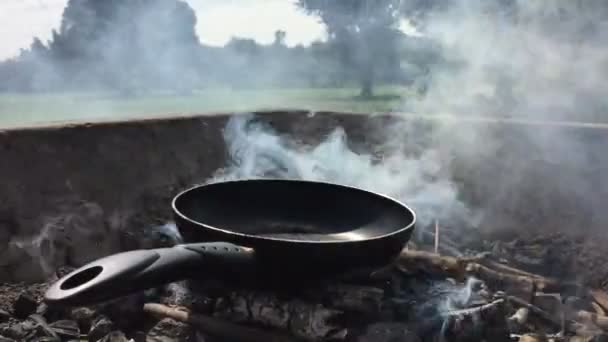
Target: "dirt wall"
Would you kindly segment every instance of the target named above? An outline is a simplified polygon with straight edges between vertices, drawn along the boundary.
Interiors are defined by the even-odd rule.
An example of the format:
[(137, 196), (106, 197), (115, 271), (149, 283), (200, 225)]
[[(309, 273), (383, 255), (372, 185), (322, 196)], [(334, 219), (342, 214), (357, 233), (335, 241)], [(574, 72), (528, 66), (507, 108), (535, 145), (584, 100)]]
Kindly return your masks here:
[[(150, 232), (149, 227), (164, 224), (170, 217), (170, 199), (181, 189), (203, 181), (225, 163), (226, 153), (221, 131), (228, 117), (224, 115), (206, 115), (195, 117), (55, 126), (0, 131), (0, 204), (0, 281), (35, 281), (46, 276), (57, 267), (66, 264), (77, 265), (107, 254), (130, 248), (148, 247), (149, 234), (167, 234), (161, 229)], [(583, 230), (601, 229), (606, 220), (595, 212), (608, 198), (608, 182), (605, 177), (608, 156), (602, 149), (588, 148), (594, 165), (561, 170), (581, 182), (581, 171), (586, 175), (580, 185), (581, 194), (569, 193), (553, 180), (569, 178), (547, 178), (560, 166), (538, 160), (539, 151), (526, 146), (525, 140), (517, 139), (518, 134), (534, 132), (539, 127), (469, 122), (462, 125), (488, 125), (488, 132), (504, 138), (506, 148), (482, 159), (454, 158), (454, 177), (463, 189), (464, 196), (473, 204), (486, 210), (484, 225), (492, 225), (492, 217), (501, 217), (501, 225), (529, 229), (554, 225)], [(342, 126), (355, 145), (368, 146), (374, 142), (366, 138), (371, 130), (396, 119), (389, 116), (376, 116), (371, 119), (362, 115), (331, 113), (316, 113), (313, 117), (302, 111), (285, 112), (263, 112), (264, 118), (278, 130), (310, 143), (318, 140), (337, 126)], [(577, 139), (583, 145), (608, 146), (608, 129), (552, 128)], [(507, 177), (515, 172), (521, 174), (521, 181), (530, 185), (516, 188), (507, 182), (481, 182), (477, 180)]]

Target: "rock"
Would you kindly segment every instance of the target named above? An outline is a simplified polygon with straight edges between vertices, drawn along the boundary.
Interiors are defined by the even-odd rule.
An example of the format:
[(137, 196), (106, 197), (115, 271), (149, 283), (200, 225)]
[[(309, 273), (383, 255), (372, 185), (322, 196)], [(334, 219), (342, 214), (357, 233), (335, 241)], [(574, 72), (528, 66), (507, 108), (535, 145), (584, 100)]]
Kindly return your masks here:
[(213, 312), (213, 308), (215, 304), (214, 299), (204, 296), (198, 296), (193, 299), (193, 300), (191, 304), (192, 311), (200, 314), (211, 315)]
[(189, 338), (191, 334), (191, 330), (188, 325), (174, 320), (169, 318), (165, 318), (157, 323), (153, 328), (148, 331), (146, 338), (146, 342), (176, 342), (183, 341)]
[(61, 307), (55, 306), (49, 306), (44, 302), (39, 304), (36, 310), (36, 314), (43, 316), (47, 321), (52, 322), (67, 317), (69, 314), (66, 309)]
[(0, 323), (2, 323), (8, 321), (11, 317), (11, 315), (7, 312), (1, 309), (0, 310)]
[(80, 330), (77, 322), (70, 320), (61, 320), (51, 323), (50, 326), (51, 328), (57, 335), (65, 338), (78, 340), (80, 337)]
[(0, 342), (17, 342), (16, 340), (12, 339), (2, 336), (0, 336)]
[(137, 330), (143, 327), (148, 321), (149, 317), (143, 313), (143, 306), (147, 298), (144, 292), (139, 292), (134, 294), (106, 302), (99, 306), (99, 312), (111, 319), (114, 323), (118, 330), (126, 331)]
[(383, 322), (370, 325), (363, 334), (356, 339), (357, 342), (395, 341), (412, 342), (419, 342), (421, 341), (420, 337), (409, 328), (406, 324), (397, 322), (389, 322), (385, 323)]
[(101, 339), (115, 330), (115, 325), (111, 320), (104, 316), (100, 316), (93, 321), (91, 328), (88, 334), (89, 341), (96, 341)]
[(146, 342), (147, 336), (146, 332), (142, 331), (137, 331), (131, 334), (132, 338), (132, 342)]
[(0, 325), (0, 335), (20, 341), (26, 341), (33, 340), (37, 341), (41, 339), (50, 336), (48, 332), (40, 323), (32, 319), (28, 319), (20, 322), (13, 321)]
[(79, 307), (71, 310), (71, 311), (68, 317), (77, 322), (81, 332), (88, 331), (91, 329), (93, 319), (97, 315), (97, 311), (95, 309), (88, 307)]
[(31, 314), (35, 313), (38, 306), (38, 304), (34, 297), (30, 294), (26, 292), (22, 292), (13, 306), (13, 314), (16, 318), (23, 319), (27, 318)]
[[(25, 321), (27, 322), (18, 322), (12, 321), (6, 323), (0, 324), (0, 335), (9, 338), (18, 340), (22, 340), (28, 333), (30, 331), (35, 329), (35, 325), (33, 325), (33, 322)], [(27, 326), (27, 324), (31, 324), (31, 326)]]
[[(129, 342), (129, 341), (123, 332), (119, 331), (112, 331), (104, 337), (96, 341), (99, 342)], [(89, 338), (89, 341), (93, 342), (96, 340), (90, 340)]]
[(590, 342), (608, 342), (608, 334), (604, 333), (600, 333), (602, 334), (599, 334), (590, 339)]

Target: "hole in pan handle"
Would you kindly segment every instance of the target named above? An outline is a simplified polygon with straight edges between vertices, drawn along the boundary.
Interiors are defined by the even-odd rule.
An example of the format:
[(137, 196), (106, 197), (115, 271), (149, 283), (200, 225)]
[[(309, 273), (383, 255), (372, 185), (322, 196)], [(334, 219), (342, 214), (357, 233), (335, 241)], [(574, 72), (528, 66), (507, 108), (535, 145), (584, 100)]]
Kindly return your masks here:
[(71, 306), (90, 305), (127, 295), (172, 282), (182, 280), (194, 274), (220, 276), (228, 276), (231, 270), (237, 272), (245, 267), (250, 270), (254, 264), (255, 257), (253, 249), (223, 242), (214, 242), (210, 243), (201, 243), (183, 244), (168, 248), (129, 251), (108, 256), (89, 263), (65, 276), (52, 285), (45, 294), (45, 301), (50, 304)]

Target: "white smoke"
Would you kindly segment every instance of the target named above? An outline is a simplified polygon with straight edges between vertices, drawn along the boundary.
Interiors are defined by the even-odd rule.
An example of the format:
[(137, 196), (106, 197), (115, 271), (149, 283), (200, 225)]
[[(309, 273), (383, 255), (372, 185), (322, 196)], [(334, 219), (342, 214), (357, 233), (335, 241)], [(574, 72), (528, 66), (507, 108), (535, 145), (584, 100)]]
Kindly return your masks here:
[(608, 40), (603, 30), (608, 24), (608, 16), (597, 10), (605, 6), (590, 2), (556, 1), (541, 4), (529, 1), (518, 1), (502, 2), (473, 0), (469, 1), (455, 1), (445, 10), (435, 12), (430, 15), (424, 29), (425, 36), (440, 46), (443, 60), (453, 63), (452, 67), (436, 67), (430, 70), (429, 92), (422, 102), (414, 106), (417, 111), (427, 114), (510, 115), (527, 118), (564, 119), (572, 120), (581, 119), (591, 120), (596, 115), (604, 113), (608, 100), (602, 94), (606, 84), (605, 74), (608, 70)]
[(294, 140), (281, 136), (270, 128), (256, 121), (252, 114), (234, 115), (226, 125), (224, 135), (228, 148), (230, 163), (227, 168), (221, 170), (209, 181), (272, 177), (324, 181), (358, 187), (388, 195), (400, 200), (413, 207), (422, 226), (436, 219), (440, 219), (455, 214), (468, 215), (469, 211), (465, 204), (458, 199), (456, 185), (449, 180), (449, 175), (443, 168), (440, 154), (430, 148), (419, 155), (406, 156), (400, 151), (386, 153), (380, 160), (371, 154), (354, 152), (348, 145), (347, 136), (342, 128), (337, 128), (316, 146), (299, 146)]
[(79, 266), (101, 257), (118, 251), (119, 246), (115, 232), (106, 223), (103, 209), (96, 203), (71, 199), (67, 199), (59, 205), (62, 209), (60, 213), (45, 217), (43, 225), (39, 233), (35, 236), (23, 237), (14, 237), (9, 243), (9, 257), (18, 258), (12, 262), (20, 265), (24, 277), (47, 277), (53, 274), (58, 267), (66, 265)]
[[(604, 33), (608, 24), (608, 7), (604, 1), (578, 1), (560, 0), (545, 2), (517, 0), (510, 1), (456, 0), (445, 3), (445, 7), (431, 11), (419, 29), (425, 39), (436, 43), (442, 61), (430, 67), (426, 78), (427, 93), (419, 99), (409, 99), (406, 109), (424, 116), (436, 116), (438, 124), (432, 138), (438, 149), (453, 156), (460, 166), (449, 166), (453, 174), (458, 173), (469, 181), (468, 193), (475, 193), (484, 208), (477, 208), (488, 220), (480, 225), (513, 229), (517, 221), (511, 222), (514, 213), (520, 214), (527, 228), (533, 227), (570, 230), (593, 226), (602, 230), (608, 216), (597, 204), (604, 202), (604, 192), (608, 185), (599, 174), (606, 168), (602, 144), (582, 130), (553, 129), (548, 125), (508, 127), (504, 125), (464, 124), (460, 117), (513, 118), (523, 121), (547, 121), (604, 122), (608, 107), (608, 98), (604, 94), (608, 84), (608, 36)], [(386, 136), (399, 136), (404, 125), (386, 127)], [(498, 217), (498, 211), (502, 212), (507, 217)], [(445, 116), (457, 119), (443, 120)]]
[(448, 313), (470, 307), (471, 302), (475, 299), (476, 292), (483, 283), (479, 280), (473, 277), (469, 277), (464, 284), (459, 284), (446, 293), (439, 304), (439, 312), (445, 315), (450, 314)]
[[(59, 212), (44, 218), (40, 232), (34, 236), (12, 237), (8, 244), (6, 256), (8, 264), (17, 265), (18, 278), (35, 281), (44, 280), (53, 274), (60, 266), (81, 266), (95, 259), (119, 252), (121, 247), (119, 230), (137, 228), (128, 225), (128, 214), (123, 213), (127, 217), (121, 217), (120, 213), (113, 213), (106, 221), (106, 214), (99, 204), (86, 201), (69, 199), (61, 203)], [(153, 244), (173, 245), (182, 243), (183, 239), (174, 222), (169, 222), (162, 224), (149, 226), (141, 230), (145, 234), (143, 238)]]
[(162, 224), (158, 225), (145, 229), (143, 232), (148, 235), (148, 237), (155, 239), (162, 239), (160, 240), (168, 239), (171, 244), (179, 244), (183, 242), (183, 238), (176, 225), (174, 222), (169, 222)]

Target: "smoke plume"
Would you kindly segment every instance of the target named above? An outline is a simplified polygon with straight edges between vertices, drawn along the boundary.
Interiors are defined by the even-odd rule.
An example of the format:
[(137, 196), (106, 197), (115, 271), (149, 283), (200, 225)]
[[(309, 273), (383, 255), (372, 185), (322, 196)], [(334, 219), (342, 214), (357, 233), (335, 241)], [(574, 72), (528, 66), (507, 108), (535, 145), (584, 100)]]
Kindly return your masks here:
[(412, 206), (417, 212), (418, 221), (423, 226), (435, 219), (470, 214), (467, 206), (457, 198), (457, 189), (441, 166), (440, 155), (431, 149), (424, 150), (420, 155), (404, 156), (400, 150), (384, 154), (380, 160), (371, 154), (354, 152), (348, 145), (347, 136), (342, 128), (336, 129), (316, 146), (301, 146), (290, 138), (281, 136), (271, 128), (258, 121), (250, 114), (232, 116), (225, 129), (224, 136), (228, 147), (230, 164), (215, 175), (211, 182), (224, 180), (271, 177), (325, 181), (358, 187), (392, 196)]
[(607, 38), (602, 29), (607, 25), (606, 5), (598, 2), (555, 1), (543, 4), (529, 1), (475, 1), (453, 1), (449, 7), (431, 13), (423, 29), (424, 34), (440, 46), (443, 59), (451, 67), (433, 68), (429, 74), (429, 91), (422, 101), (414, 105), (415, 110), (425, 114), (510, 115), (533, 119), (545, 119), (590, 120), (605, 111), (608, 101), (602, 94), (606, 87), (605, 74), (608, 70)]
[[(336, 130), (316, 146), (302, 146), (247, 117), (234, 117), (226, 127), (225, 137), (233, 164), (217, 175), (217, 179), (273, 176), (330, 181), (358, 186), (391, 195), (414, 207), (423, 226), (435, 219), (457, 226), (463, 222), (470, 227), (489, 225), (512, 229), (514, 225), (524, 223), (529, 227), (540, 225), (566, 228), (598, 226), (608, 218), (598, 205), (608, 187), (597, 175), (607, 165), (600, 145), (587, 135), (543, 125), (491, 125), (492, 120), (512, 117), (524, 122), (569, 121), (597, 121), (607, 108), (608, 100), (602, 93), (606, 87), (605, 74), (608, 69), (608, 51), (602, 29), (607, 23), (607, 6), (599, 2), (559, 1), (541, 5), (526, 1), (453, 1), (429, 11), (418, 26), (420, 33), (412, 42), (432, 43), (438, 49), (441, 59), (429, 67), (424, 80), (426, 91), (422, 97), (408, 99), (402, 108), (419, 116), (437, 118), (431, 132), (420, 132), (406, 116), (401, 124), (380, 127), (367, 135), (378, 136), (385, 150), (379, 160), (373, 154), (357, 153), (348, 147), (346, 133), (341, 129)], [(469, 125), (444, 118), (449, 117), (488, 117), (489, 124)]]
[[(486, 219), (481, 225), (503, 226), (512, 230), (519, 223), (529, 227), (542, 226), (546, 228), (583, 229), (593, 226), (600, 227), (608, 218), (598, 205), (605, 197), (606, 181), (599, 175), (608, 163), (602, 153), (603, 135), (600, 130), (586, 129), (554, 128), (547, 121), (590, 122), (603, 121), (608, 105), (608, 98), (602, 95), (607, 86), (608, 57), (607, 38), (602, 32), (608, 21), (606, 2), (590, 1), (561, 1), (543, 2), (517, 1), (475, 1), (452, 1), (429, 12), (418, 28), (426, 39), (434, 42), (440, 52), (442, 62), (430, 68), (424, 83), (428, 86), (425, 95), (405, 104), (405, 110), (429, 117), (436, 116), (436, 128), (430, 139), (437, 148), (459, 162), (446, 166), (455, 177), (468, 178), (469, 182), (461, 185), (461, 197), (475, 197), (472, 193), (478, 192), (474, 205), (482, 208)], [(472, 117), (495, 119), (514, 118), (529, 125), (462, 124), (462, 118)], [(402, 138), (406, 124), (386, 128), (385, 135)], [(516, 213), (527, 217), (514, 219)], [(451, 116), (456, 120), (444, 120)]]

